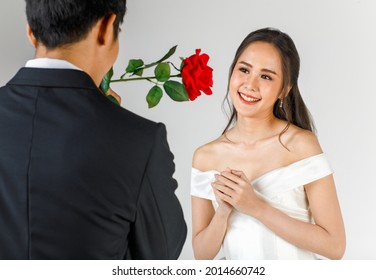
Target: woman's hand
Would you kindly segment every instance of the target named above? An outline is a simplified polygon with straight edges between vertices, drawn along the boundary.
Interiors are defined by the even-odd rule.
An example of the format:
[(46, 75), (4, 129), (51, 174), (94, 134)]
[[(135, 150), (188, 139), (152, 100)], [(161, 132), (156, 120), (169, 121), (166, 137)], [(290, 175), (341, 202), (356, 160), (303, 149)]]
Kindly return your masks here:
[(229, 216), (233, 209), (233, 206), (227, 202), (222, 199), (221, 200), (220, 192), (214, 185), (214, 183), (212, 183), (215, 196), (219, 206), (218, 207), (216, 211), (219, 214), (221, 214), (225, 216)]
[(215, 191), (216, 197), (221, 201), (230, 205), (239, 211), (252, 216), (257, 216), (260, 212), (263, 201), (257, 196), (252, 187), (248, 179), (242, 171), (232, 170), (229, 169), (216, 176), (216, 181), (212, 185)]
[[(220, 182), (216, 181), (212, 183), (213, 190), (218, 204), (219, 205), (216, 211), (219, 213), (224, 215), (227, 216), (232, 212), (233, 208), (234, 207), (227, 202), (222, 199), (221, 200), (220, 194), (221, 194), (219, 190), (216, 188), (216, 184), (220, 184)], [(227, 167), (226, 171), (230, 172), (232, 171), (228, 168)]]

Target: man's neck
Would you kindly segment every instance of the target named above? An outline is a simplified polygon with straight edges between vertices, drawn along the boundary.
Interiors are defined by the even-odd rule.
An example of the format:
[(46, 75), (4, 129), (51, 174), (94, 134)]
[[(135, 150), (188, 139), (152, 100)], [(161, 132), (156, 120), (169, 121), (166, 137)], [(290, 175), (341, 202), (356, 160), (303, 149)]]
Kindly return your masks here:
[(46, 58), (62, 60), (67, 61), (88, 74), (99, 87), (102, 77), (98, 72), (100, 63), (97, 64), (97, 67), (94, 66), (96, 61), (95, 55), (91, 48), (86, 46), (85, 42), (81, 42), (66, 46), (64, 46), (52, 49), (48, 49), (42, 45), (39, 45), (36, 50), (35, 58)]
[(79, 68), (84, 70), (86, 68), (83, 64), (81, 52), (80, 51), (79, 52), (77, 47), (73, 47), (69, 46), (65, 47), (60, 47), (52, 49), (48, 49), (43, 46), (39, 45), (36, 50), (35, 56), (36, 60), (38, 58), (46, 58), (62, 60), (66, 61), (74, 65)]

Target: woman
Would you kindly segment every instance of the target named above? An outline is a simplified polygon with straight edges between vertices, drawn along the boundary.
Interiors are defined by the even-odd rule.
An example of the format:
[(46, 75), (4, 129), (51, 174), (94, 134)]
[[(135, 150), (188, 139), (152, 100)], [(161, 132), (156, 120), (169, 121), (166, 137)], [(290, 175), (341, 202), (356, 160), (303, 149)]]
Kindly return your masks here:
[(227, 127), (219, 138), (197, 149), (193, 157), (192, 188), (193, 249), (197, 259), (214, 259), (223, 244), (224, 254), (227, 259), (315, 259), (321, 256), (331, 259), (341, 259), (345, 250), (345, 232), (331, 169), (315, 135), (312, 121), (298, 89), (298, 78), (300, 62), (296, 48), (290, 37), (286, 34), (274, 29), (267, 28), (253, 32), (246, 37), (239, 47), (231, 66), (227, 97), (231, 98), (233, 112)]

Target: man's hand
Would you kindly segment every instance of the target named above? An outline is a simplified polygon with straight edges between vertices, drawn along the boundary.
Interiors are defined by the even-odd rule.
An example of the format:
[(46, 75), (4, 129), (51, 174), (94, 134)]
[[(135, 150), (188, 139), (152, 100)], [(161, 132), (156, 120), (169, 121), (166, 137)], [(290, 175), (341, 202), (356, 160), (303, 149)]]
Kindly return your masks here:
[(107, 92), (107, 94), (113, 96), (118, 102), (120, 106), (121, 103), (121, 97), (115, 92), (110, 88), (109, 88)]

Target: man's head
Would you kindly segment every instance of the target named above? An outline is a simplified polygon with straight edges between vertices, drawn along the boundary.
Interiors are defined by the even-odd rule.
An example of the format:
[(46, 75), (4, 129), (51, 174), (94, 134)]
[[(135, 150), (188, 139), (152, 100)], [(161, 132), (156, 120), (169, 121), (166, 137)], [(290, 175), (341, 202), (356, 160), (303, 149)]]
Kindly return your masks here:
[(116, 17), (114, 24), (114, 35), (117, 39), (120, 24), (122, 23), (126, 9), (126, 0), (26, 0), (26, 9), (27, 21), (34, 36), (38, 43), (42, 43), (47, 49), (52, 49), (77, 42), (85, 38), (89, 32), (98, 21), (99, 19), (108, 17), (115, 13)]

